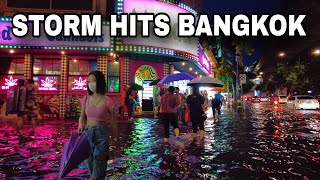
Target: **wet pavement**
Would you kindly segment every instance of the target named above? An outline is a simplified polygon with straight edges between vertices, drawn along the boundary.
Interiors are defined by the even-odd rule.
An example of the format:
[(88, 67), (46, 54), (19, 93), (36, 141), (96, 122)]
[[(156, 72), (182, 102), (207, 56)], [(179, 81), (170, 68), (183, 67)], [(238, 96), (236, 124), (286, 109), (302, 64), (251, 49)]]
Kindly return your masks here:
[[(163, 145), (162, 141), (163, 133), (163, 126), (155, 119), (141, 118), (132, 123), (118, 122), (121, 140), (115, 142), (111, 132), (110, 158), (107, 169), (108, 179), (320, 179), (320, 111), (289, 111), (283, 106), (275, 108), (262, 103), (257, 103), (248, 106), (244, 115), (238, 115), (229, 110), (224, 110), (221, 119), (213, 122), (212, 115), (208, 110), (209, 118), (206, 122), (205, 128), (206, 134), (204, 143), (197, 141), (191, 141), (187, 132), (191, 132), (191, 126), (181, 125), (181, 131), (185, 141), (179, 144), (171, 139), (169, 145)], [(57, 179), (63, 144), (67, 141), (72, 131), (77, 131), (77, 121), (48, 121), (40, 123), (37, 127), (34, 135), (31, 131), (31, 125), (25, 125), (23, 130), (18, 134), (15, 128), (15, 120), (0, 120), (0, 179)], [(68, 175), (66, 179), (89, 179), (86, 166), (83, 162), (79, 167)]]

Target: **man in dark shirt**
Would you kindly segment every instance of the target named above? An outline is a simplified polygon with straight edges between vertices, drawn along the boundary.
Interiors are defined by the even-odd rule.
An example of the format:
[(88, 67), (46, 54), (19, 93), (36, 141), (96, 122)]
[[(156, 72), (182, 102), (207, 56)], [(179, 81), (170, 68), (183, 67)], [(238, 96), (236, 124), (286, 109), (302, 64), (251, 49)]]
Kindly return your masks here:
[(188, 96), (187, 100), (187, 104), (189, 105), (190, 112), (190, 116), (192, 124), (193, 129), (194, 137), (196, 137), (198, 130), (199, 127), (200, 131), (199, 135), (201, 140), (204, 138), (204, 122), (202, 119), (203, 110), (204, 106), (204, 98), (200, 95), (198, 87), (193, 87), (193, 94)]

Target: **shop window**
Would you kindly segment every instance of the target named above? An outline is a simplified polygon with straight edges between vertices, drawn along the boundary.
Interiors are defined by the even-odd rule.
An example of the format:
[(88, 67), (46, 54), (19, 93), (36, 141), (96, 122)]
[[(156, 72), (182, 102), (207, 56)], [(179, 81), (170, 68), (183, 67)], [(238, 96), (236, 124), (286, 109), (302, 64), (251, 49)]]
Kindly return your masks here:
[(24, 76), (22, 75), (1, 75), (0, 78), (0, 90), (6, 90), (13, 86), (16, 86), (18, 84), (18, 80), (20, 79), (24, 79)]
[(92, 10), (93, 8), (93, 0), (77, 0), (75, 4), (75, 1), (73, 0), (52, 0), (52, 9), (70, 10)]
[(50, 0), (7, 0), (7, 7), (16, 8), (28, 8), (45, 9), (50, 9)]
[(9, 74), (22, 74), (23, 76), (24, 72), (24, 60), (22, 59), (15, 59), (11, 61), (10, 66), (8, 73)]
[(107, 70), (107, 92), (115, 93), (120, 92), (120, 63), (112, 61), (108, 61)]
[(69, 63), (69, 75), (86, 76), (92, 71), (98, 70), (97, 69), (97, 61), (79, 60), (70, 60)]
[(82, 91), (86, 92), (87, 90), (87, 76), (69, 76), (68, 79), (68, 91), (77, 91), (81, 92)]
[(33, 76), (33, 79), (35, 83), (36, 89), (39, 91), (59, 91), (60, 89), (60, 76)]
[(61, 61), (59, 60), (55, 60), (39, 59), (35, 59), (34, 62), (33, 70), (33, 74), (40, 75), (60, 75), (61, 65)]
[(81, 92), (82, 91), (87, 91), (87, 75), (92, 71), (96, 71), (97, 69), (97, 61), (95, 60), (70, 60), (69, 63), (69, 68), (68, 87), (68, 91), (77, 91)]

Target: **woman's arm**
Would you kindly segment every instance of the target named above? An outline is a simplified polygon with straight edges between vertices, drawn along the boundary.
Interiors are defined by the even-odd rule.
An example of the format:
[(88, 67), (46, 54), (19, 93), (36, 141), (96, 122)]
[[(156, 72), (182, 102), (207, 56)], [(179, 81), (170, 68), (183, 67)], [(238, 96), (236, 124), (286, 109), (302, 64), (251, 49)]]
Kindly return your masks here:
[[(86, 117), (85, 113), (85, 109), (87, 98), (87, 96), (85, 96), (82, 101), (82, 106), (81, 113), (79, 119), (79, 128), (82, 127), (83, 128), (84, 122), (85, 124)], [(81, 129), (82, 132), (83, 129)]]

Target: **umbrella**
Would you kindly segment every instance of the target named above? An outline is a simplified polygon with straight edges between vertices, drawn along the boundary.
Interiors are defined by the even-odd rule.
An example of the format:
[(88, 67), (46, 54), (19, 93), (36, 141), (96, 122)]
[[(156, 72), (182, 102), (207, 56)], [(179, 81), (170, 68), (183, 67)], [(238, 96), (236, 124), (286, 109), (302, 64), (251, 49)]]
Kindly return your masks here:
[(210, 90), (212, 91), (222, 91), (222, 88), (218, 87), (215, 87)]
[(150, 86), (157, 85), (159, 82), (160, 81), (162, 80), (160, 79), (158, 79), (153, 81), (148, 85)]
[(144, 90), (144, 89), (141, 85), (134, 83), (133, 83), (131, 84), (129, 89), (132, 90), (137, 90), (135, 91)]
[(89, 143), (87, 139), (88, 138), (88, 134), (84, 132), (79, 135), (78, 137), (77, 133), (73, 132), (71, 135), (70, 139), (68, 140), (64, 146), (61, 160), (60, 165), (59, 174), (59, 178), (57, 179), (61, 179), (74, 169), (81, 163), (86, 159), (88, 158), (91, 152), (91, 149)]
[(160, 84), (172, 82), (182, 80), (190, 80), (195, 78), (195, 76), (191, 74), (184, 72), (180, 73), (174, 74), (170, 74), (161, 79), (158, 84)]
[(213, 78), (210, 76), (205, 76), (203, 77), (199, 77), (191, 80), (188, 84), (188, 86), (195, 86), (212, 87), (222, 87), (225, 85), (222, 82), (215, 78)]

